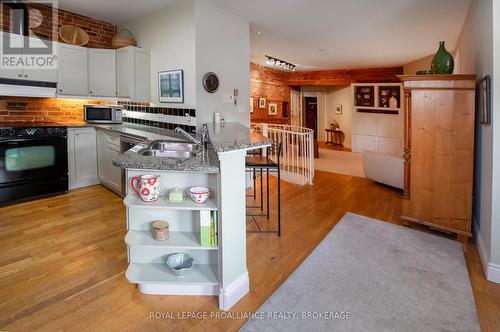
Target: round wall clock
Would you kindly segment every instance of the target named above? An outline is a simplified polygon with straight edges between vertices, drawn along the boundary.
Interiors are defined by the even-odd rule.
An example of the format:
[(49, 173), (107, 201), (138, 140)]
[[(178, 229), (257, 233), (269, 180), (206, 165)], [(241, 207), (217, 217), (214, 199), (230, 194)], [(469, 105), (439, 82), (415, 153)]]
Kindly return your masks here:
[(203, 85), (206, 91), (210, 93), (214, 93), (218, 90), (219, 86), (219, 80), (217, 76), (214, 72), (209, 72), (204, 75), (202, 82), (203, 80)]

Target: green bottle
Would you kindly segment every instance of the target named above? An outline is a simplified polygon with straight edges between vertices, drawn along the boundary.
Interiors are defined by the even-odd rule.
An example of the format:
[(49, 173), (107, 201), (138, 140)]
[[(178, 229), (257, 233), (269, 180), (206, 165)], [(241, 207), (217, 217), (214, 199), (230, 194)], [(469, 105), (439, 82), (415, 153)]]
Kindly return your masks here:
[(452, 55), (446, 50), (444, 41), (439, 41), (439, 48), (437, 52), (433, 58), (431, 65), (431, 69), (433, 74), (452, 74), (454, 67), (454, 60)]

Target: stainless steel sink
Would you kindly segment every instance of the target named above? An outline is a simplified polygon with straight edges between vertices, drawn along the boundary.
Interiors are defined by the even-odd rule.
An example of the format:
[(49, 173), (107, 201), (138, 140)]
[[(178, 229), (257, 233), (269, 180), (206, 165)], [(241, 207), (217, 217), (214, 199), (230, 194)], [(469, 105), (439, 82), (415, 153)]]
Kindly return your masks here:
[(188, 159), (197, 155), (201, 148), (198, 145), (185, 142), (172, 141), (162, 140), (157, 140), (150, 143), (147, 147), (142, 149), (137, 152), (137, 154), (145, 156), (151, 156), (168, 158), (179, 159), (183, 160)]

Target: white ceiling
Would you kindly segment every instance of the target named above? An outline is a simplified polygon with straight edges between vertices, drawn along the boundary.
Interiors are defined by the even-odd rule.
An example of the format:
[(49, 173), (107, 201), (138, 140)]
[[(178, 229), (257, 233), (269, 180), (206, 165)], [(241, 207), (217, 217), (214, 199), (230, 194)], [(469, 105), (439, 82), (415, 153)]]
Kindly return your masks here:
[[(445, 40), (449, 49), (454, 49), (468, 10), (470, 0), (222, 0), (208, 0), (249, 20), (251, 24), (251, 61), (264, 64), (264, 55), (267, 54), (296, 64), (298, 70), (348, 68), (363, 68), (400, 65), (425, 56), (434, 53), (440, 40)], [(169, 5), (177, 0), (59, 0), (59, 7), (70, 11), (116, 24), (126, 20)]]
[(58, 8), (107, 22), (117, 24), (125, 21), (131, 18), (139, 16), (167, 6), (177, 1), (178, 0), (58, 0)]

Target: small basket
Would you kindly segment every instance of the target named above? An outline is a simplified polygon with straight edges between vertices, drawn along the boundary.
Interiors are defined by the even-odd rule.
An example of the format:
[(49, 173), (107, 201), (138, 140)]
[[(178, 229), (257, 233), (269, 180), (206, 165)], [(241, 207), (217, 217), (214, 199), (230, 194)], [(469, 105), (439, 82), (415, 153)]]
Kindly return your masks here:
[[(121, 29), (112, 39), (112, 47), (115, 48), (120, 48), (128, 46), (136, 46), (137, 44), (135, 39), (132, 33), (127, 29)], [(126, 32), (129, 34), (127, 35), (121, 35), (122, 32)]]
[(83, 46), (89, 42), (89, 36), (84, 30), (77, 26), (73, 25), (62, 25), (59, 29), (59, 35), (62, 40), (67, 43), (72, 45)]

